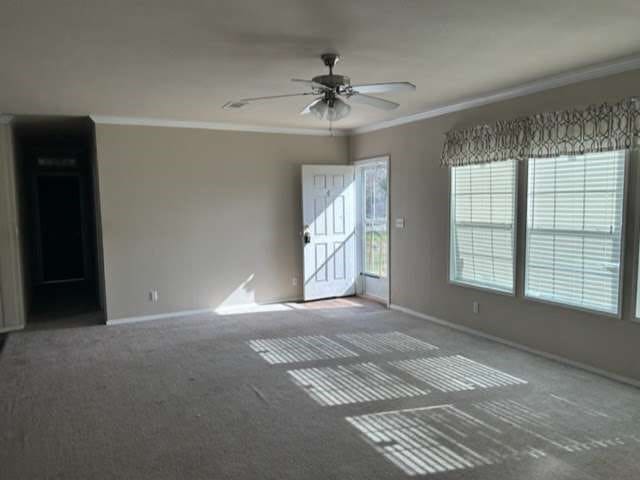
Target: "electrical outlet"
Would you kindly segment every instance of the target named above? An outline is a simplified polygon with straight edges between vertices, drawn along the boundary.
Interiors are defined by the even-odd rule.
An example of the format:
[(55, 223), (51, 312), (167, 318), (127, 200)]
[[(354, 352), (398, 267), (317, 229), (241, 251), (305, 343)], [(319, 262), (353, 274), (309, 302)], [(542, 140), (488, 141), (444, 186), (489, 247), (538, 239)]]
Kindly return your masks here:
[(158, 300), (158, 291), (156, 290), (150, 290), (149, 293), (148, 297), (150, 302), (157, 302)]
[(474, 314), (478, 314), (479, 312), (479, 303), (476, 301), (474, 301), (473, 304), (473, 312)]
[(297, 286), (298, 282), (298, 281), (297, 277), (292, 277), (292, 284), (293, 286)]

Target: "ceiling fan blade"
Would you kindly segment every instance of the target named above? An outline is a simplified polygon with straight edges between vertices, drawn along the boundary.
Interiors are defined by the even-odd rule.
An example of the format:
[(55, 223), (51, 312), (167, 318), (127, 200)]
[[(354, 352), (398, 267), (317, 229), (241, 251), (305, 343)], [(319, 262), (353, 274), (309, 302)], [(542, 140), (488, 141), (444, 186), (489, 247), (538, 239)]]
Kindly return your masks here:
[(300, 113), (302, 115), (306, 115), (312, 113), (311, 108), (315, 105), (322, 101), (322, 98), (317, 98), (307, 105), (304, 108)]
[(400, 106), (398, 103), (375, 97), (363, 94), (355, 92), (348, 97), (351, 102), (365, 104), (377, 108), (385, 110), (392, 110)]
[(226, 110), (234, 110), (242, 108), (249, 104), (257, 101), (278, 99), (292, 97), (312, 95), (315, 94), (312, 92), (306, 92), (302, 93), (289, 94), (270, 96), (250, 98), (246, 98), (238, 100), (228, 101), (221, 107)]
[(330, 88), (322, 84), (315, 82), (312, 80), (308, 80), (302, 79), (294, 78), (290, 80), (293, 82), (299, 83), (303, 83), (315, 88), (316, 88), (323, 90), (331, 90)]
[(352, 90), (365, 94), (374, 93), (396, 92), (407, 91), (412, 91), (416, 89), (415, 85), (409, 82), (388, 82), (386, 83), (363, 84), (357, 85), (352, 85)]
[(240, 99), (240, 102), (249, 103), (257, 101), (277, 99), (290, 97), (303, 96), (314, 95), (314, 92), (302, 92), (304, 93), (285, 94), (281, 95), (267, 96), (262, 97), (246, 98)]

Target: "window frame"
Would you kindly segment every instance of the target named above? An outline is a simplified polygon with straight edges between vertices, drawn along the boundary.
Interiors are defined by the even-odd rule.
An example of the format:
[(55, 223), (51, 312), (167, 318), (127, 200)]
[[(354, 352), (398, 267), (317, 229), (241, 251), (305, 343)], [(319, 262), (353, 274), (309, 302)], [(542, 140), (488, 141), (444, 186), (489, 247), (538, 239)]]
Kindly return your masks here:
[[(522, 297), (526, 300), (531, 302), (544, 304), (576, 311), (598, 315), (620, 320), (623, 316), (625, 259), (627, 213), (629, 173), (629, 165), (630, 151), (628, 150), (615, 150), (611, 152), (623, 152), (624, 157), (623, 176), (623, 184), (620, 242), (620, 263), (618, 283), (618, 297), (616, 313), (609, 312), (581, 306), (569, 304), (559, 301), (527, 295), (527, 253), (529, 205), (529, 172), (530, 160), (535, 159), (540, 157), (533, 157), (526, 160), (524, 203), (525, 203), (523, 214), (524, 218), (524, 229), (522, 241), (523, 248), (522, 277)], [(588, 155), (588, 153), (581, 155), (573, 155), (574, 157)]]
[[(631, 281), (632, 285), (633, 299), (631, 302), (631, 312), (630, 319), (633, 323), (640, 324), (640, 318), (638, 308), (640, 305), (640, 219), (635, 219), (634, 224), (633, 239), (630, 241), (634, 244), (631, 251), (632, 257), (632, 274)], [(634, 197), (634, 202), (637, 207), (639, 205), (637, 193)], [(638, 183), (636, 181), (636, 188), (638, 187)], [(636, 172), (636, 177), (639, 175)]]
[(513, 189), (512, 214), (512, 284), (510, 290), (505, 290), (462, 280), (454, 279), (452, 275), (454, 270), (453, 249), (453, 242), (454, 236), (453, 229), (454, 223), (455, 203), (452, 195), (453, 191), (453, 169), (457, 167), (452, 166), (448, 168), (448, 190), (449, 204), (448, 245), (447, 274), (448, 284), (456, 286), (471, 288), (485, 292), (489, 292), (510, 297), (516, 297), (517, 293), (517, 268), (518, 260), (517, 256), (518, 252), (517, 244), (518, 236), (518, 226), (519, 180), (519, 160), (509, 160), (514, 162)]

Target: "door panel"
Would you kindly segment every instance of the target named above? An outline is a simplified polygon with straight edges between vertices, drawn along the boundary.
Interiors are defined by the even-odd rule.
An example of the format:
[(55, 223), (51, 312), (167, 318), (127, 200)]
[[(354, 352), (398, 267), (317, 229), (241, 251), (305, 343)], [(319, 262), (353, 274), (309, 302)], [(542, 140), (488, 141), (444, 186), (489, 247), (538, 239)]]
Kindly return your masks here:
[(347, 166), (321, 165), (323, 166), (302, 166), (303, 214), (303, 223), (308, 243), (303, 243), (304, 261), (304, 300), (344, 296), (355, 294), (355, 184), (354, 167)]

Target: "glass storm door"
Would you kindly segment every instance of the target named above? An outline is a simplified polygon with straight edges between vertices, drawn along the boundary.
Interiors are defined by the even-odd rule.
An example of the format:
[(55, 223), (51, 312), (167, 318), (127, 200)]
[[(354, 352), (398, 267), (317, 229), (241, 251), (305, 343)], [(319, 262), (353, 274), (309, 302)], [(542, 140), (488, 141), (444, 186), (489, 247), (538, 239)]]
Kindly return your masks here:
[(360, 168), (361, 198), (361, 223), (360, 227), (362, 240), (361, 250), (362, 294), (377, 298), (386, 302), (388, 298), (388, 253), (389, 249), (388, 214), (388, 167), (386, 160), (366, 163)]

